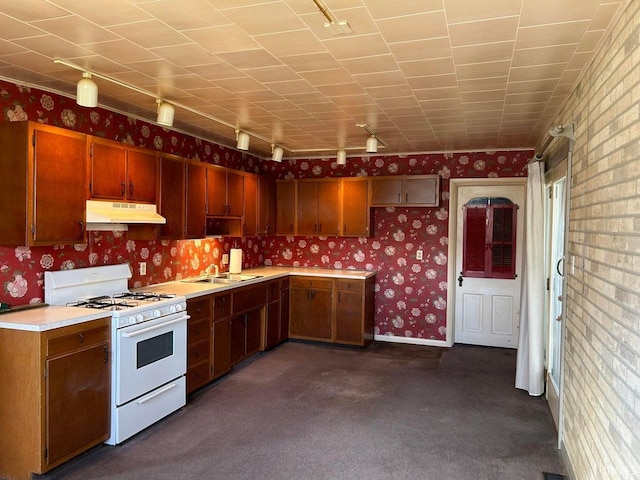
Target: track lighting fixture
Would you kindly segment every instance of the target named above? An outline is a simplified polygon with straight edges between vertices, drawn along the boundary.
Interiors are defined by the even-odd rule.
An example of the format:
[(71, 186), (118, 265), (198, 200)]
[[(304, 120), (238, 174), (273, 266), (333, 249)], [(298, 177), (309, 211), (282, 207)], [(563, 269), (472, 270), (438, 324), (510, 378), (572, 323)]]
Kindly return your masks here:
[(376, 153), (378, 148), (378, 141), (375, 135), (372, 135), (367, 139), (366, 144), (366, 152), (369, 153)]
[(276, 162), (281, 162), (283, 158), (283, 148), (272, 144), (272, 160)]
[(157, 124), (170, 127), (174, 125), (173, 124), (175, 109), (171, 104), (158, 99), (157, 102), (158, 107), (157, 110)]
[(337, 164), (340, 165), (345, 165), (346, 163), (346, 159), (347, 155), (345, 150), (343, 149), (345, 148), (341, 148), (341, 149), (337, 151)]
[(91, 78), (91, 74), (88, 72), (83, 72), (83, 78), (78, 81), (77, 86), (77, 94), (76, 103), (81, 106), (88, 107), (97, 107), (98, 91), (97, 85)]
[(247, 133), (236, 130), (237, 149), (241, 150), (246, 151), (249, 149), (250, 137)]

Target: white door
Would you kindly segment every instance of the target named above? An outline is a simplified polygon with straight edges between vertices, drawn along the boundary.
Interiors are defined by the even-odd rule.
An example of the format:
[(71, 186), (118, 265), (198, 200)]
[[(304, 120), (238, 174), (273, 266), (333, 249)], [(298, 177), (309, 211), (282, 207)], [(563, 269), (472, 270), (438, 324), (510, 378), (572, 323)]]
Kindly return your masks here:
[[(522, 262), (522, 248), (524, 221), (525, 182), (516, 182), (509, 184), (494, 184), (490, 178), (485, 184), (462, 186), (457, 187), (456, 206), (456, 254), (455, 263), (456, 269), (454, 330), (456, 343), (460, 343), (509, 348), (518, 348), (518, 335)], [(466, 203), (480, 201), (479, 199), (493, 199), (488, 202), (505, 199), (518, 206), (516, 217), (515, 262), (515, 278), (481, 278), (463, 275), (463, 249), (464, 211)], [(478, 236), (477, 241), (483, 243), (485, 239)]]
[(547, 235), (546, 254), (547, 262), (546, 269), (548, 281), (548, 290), (546, 323), (547, 343), (546, 368), (547, 368), (546, 391), (547, 400), (557, 427), (559, 426), (560, 393), (562, 365), (563, 331), (562, 325), (563, 317), (563, 308), (564, 260), (566, 204), (566, 181), (567, 167), (566, 162), (563, 162), (546, 175), (546, 183), (547, 195), (545, 212)]

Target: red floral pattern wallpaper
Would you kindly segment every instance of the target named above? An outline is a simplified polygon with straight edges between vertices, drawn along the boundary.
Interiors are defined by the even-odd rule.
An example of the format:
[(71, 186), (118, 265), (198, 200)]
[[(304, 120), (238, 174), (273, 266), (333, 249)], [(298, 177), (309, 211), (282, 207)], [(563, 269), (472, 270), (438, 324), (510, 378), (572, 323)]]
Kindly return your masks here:
[[(437, 208), (373, 208), (372, 237), (364, 238), (315, 237), (279, 237), (273, 236), (175, 241), (135, 241), (126, 239), (126, 233), (108, 232), (90, 232), (87, 244), (59, 247), (0, 247), (0, 300), (13, 305), (43, 301), (43, 271), (127, 262), (132, 266), (132, 287), (178, 279), (199, 274), (211, 263), (219, 263), (223, 253), (237, 247), (244, 250), (244, 268), (265, 265), (299, 266), (338, 269), (359, 269), (376, 270), (376, 334), (439, 340), (445, 340), (447, 278), (449, 178), (524, 176), (532, 151), (449, 154), (428, 154), (349, 157), (346, 166), (338, 166), (334, 158), (273, 162), (99, 108), (89, 109), (77, 106), (74, 100), (58, 95), (0, 82), (0, 104), (4, 121), (32, 120), (107, 138), (280, 179), (439, 173), (441, 177), (441, 205)], [(141, 261), (147, 262), (147, 276), (138, 276), (137, 265)], [(424, 251), (423, 261), (415, 260), (418, 248)]]

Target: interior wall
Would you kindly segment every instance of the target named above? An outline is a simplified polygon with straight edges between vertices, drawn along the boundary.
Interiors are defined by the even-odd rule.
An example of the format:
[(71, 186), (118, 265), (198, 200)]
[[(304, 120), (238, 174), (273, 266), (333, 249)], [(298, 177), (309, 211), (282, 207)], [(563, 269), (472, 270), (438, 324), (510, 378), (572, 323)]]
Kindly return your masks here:
[[(349, 176), (440, 173), (441, 177), (441, 205), (437, 208), (373, 208), (372, 236), (364, 238), (262, 236), (258, 237), (167, 241), (134, 241), (117, 232), (90, 232), (87, 244), (55, 247), (0, 247), (0, 301), (15, 305), (43, 301), (43, 271), (122, 263), (130, 263), (133, 274), (130, 286), (135, 287), (198, 275), (211, 263), (219, 263), (223, 253), (236, 246), (244, 250), (244, 269), (261, 265), (310, 266), (377, 270), (375, 328), (378, 335), (392, 335), (418, 341), (446, 341), (446, 310), (449, 184), (449, 178), (526, 176), (526, 163), (533, 156), (531, 151), (449, 154), (379, 155), (349, 158), (345, 167), (338, 166), (333, 158), (299, 160), (276, 163), (103, 109), (78, 107), (73, 99), (0, 81), (0, 104), (4, 121), (32, 120), (207, 162), (277, 178), (315, 178)], [(147, 276), (140, 276), (136, 266), (141, 261), (147, 262)], [(415, 260), (416, 248), (422, 248), (425, 255), (422, 261)]]
[(640, 2), (629, 1), (624, 12), (557, 118), (555, 124), (575, 124), (575, 132), (569, 222), (569, 249), (566, 253), (568, 280), (562, 415), (564, 431), (563, 448), (574, 478), (584, 480), (609, 478), (630, 479), (640, 476), (640, 293), (640, 244), (638, 234), (640, 230)]

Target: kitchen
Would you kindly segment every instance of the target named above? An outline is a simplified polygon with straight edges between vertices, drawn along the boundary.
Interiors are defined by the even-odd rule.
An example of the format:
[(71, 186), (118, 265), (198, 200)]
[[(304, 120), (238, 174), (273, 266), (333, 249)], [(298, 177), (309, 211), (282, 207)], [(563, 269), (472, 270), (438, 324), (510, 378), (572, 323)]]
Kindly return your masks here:
[[(221, 264), (223, 254), (237, 247), (244, 251), (244, 269), (265, 265), (342, 268), (377, 271), (375, 326), (377, 335), (412, 339), (419, 343), (446, 342), (445, 320), (447, 271), (448, 177), (522, 176), (533, 150), (402, 155), (376, 155), (350, 158), (346, 167), (337, 168), (330, 159), (314, 158), (277, 163), (220, 145), (191, 137), (100, 108), (86, 110), (76, 107), (72, 99), (35, 88), (2, 82), (2, 103), (7, 119), (28, 119), (54, 123), (90, 134), (100, 133), (108, 138), (160, 149), (164, 152), (275, 178), (323, 178), (327, 176), (343, 176), (401, 174), (440, 174), (441, 182), (440, 207), (400, 208), (390, 211), (383, 207), (372, 207), (372, 236), (352, 239), (339, 237), (291, 237), (267, 236), (208, 238), (189, 240), (131, 240), (124, 233), (90, 232), (87, 242), (69, 246), (5, 247), (0, 248), (1, 274), (6, 288), (2, 293), (2, 301), (14, 305), (43, 301), (43, 271), (118, 263), (129, 263), (133, 266), (131, 287), (197, 276), (211, 263)], [(422, 264), (414, 258), (415, 252), (421, 249), (424, 253)], [(147, 262), (147, 275), (140, 274), (140, 262)]]

